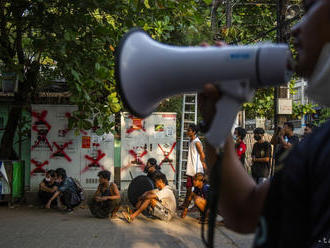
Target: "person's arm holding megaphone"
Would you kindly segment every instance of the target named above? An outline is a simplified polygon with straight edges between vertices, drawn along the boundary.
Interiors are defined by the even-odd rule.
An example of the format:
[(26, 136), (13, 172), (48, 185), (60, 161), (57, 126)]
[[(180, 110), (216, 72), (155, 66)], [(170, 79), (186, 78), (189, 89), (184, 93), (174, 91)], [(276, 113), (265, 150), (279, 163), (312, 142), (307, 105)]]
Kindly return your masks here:
[[(224, 218), (225, 225), (235, 231), (242, 233), (250, 233), (255, 231), (259, 218), (261, 214), (270, 185), (269, 180), (263, 184), (257, 185), (253, 180), (246, 172), (243, 167), (235, 152), (233, 140), (230, 134), (225, 142), (222, 162), (220, 184), (218, 188), (220, 189), (220, 195), (219, 208), (221, 216)], [(213, 84), (207, 84), (204, 88), (204, 92), (199, 95), (199, 106), (205, 125), (209, 127), (216, 113), (216, 105), (219, 100), (221, 100), (221, 93)], [(216, 149), (207, 143), (206, 152), (207, 164), (211, 171), (217, 157)]]

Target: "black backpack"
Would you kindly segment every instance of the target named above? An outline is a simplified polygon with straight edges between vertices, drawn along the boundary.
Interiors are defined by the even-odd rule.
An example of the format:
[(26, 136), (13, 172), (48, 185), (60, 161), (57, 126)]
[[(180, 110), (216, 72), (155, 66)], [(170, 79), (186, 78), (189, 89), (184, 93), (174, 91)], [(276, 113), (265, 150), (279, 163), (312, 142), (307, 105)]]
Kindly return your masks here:
[(73, 178), (74, 184), (75, 182), (76, 189), (81, 201), (84, 201), (85, 199), (85, 193), (83, 188), (80, 183), (77, 179)]

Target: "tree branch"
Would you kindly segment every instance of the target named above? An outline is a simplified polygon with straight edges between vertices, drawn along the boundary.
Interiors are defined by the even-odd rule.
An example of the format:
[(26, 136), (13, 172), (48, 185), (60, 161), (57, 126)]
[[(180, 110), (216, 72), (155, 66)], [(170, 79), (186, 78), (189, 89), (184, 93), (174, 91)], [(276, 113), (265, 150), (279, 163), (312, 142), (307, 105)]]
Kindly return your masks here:
[(222, 0), (214, 0), (212, 1), (211, 16), (211, 28), (215, 38), (216, 38), (216, 34), (218, 33), (219, 29), (217, 13), (217, 10), (222, 2)]

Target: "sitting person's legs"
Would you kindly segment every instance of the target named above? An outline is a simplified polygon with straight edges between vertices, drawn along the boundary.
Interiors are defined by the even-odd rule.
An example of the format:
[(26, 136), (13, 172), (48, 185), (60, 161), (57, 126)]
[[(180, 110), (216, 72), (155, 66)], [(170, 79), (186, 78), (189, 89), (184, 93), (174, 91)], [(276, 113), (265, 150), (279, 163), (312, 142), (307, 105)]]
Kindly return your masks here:
[(156, 200), (154, 199), (146, 199), (146, 200), (138, 202), (137, 206), (136, 204), (137, 210), (130, 216), (131, 220), (133, 220), (141, 213), (150, 206), (153, 207), (156, 205)]
[(111, 200), (109, 206), (110, 204), (109, 209), (109, 214), (112, 216), (110, 217), (114, 217), (119, 209), (120, 207), (120, 201), (121, 203), (120, 199), (113, 199), (115, 200)]
[(195, 204), (202, 213), (203, 211), (204, 213), (205, 209), (207, 203), (206, 199), (203, 198), (199, 196), (195, 196)]
[(63, 192), (62, 191), (60, 199), (64, 206), (66, 206), (68, 210), (72, 210), (72, 209), (80, 204), (80, 200), (78, 195), (73, 193), (69, 190), (67, 190)]
[(109, 213), (109, 206), (108, 201), (100, 202), (98, 202), (94, 199), (93, 199), (89, 202), (88, 206), (89, 204), (90, 213), (91, 211), (92, 215), (98, 218), (104, 218), (108, 217)]

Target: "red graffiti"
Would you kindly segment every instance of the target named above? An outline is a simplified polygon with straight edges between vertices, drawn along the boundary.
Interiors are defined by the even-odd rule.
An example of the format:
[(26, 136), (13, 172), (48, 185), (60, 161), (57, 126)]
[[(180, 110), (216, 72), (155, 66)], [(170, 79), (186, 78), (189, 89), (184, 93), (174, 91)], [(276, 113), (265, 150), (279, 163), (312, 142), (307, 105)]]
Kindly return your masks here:
[(44, 168), (43, 167), (48, 164), (50, 163), (47, 160), (42, 163), (33, 159), (31, 159), (31, 161), (34, 165), (35, 163), (36, 168), (32, 170), (30, 174), (32, 175), (36, 173), (44, 173), (46, 172)]
[(175, 172), (175, 169), (172, 163), (174, 161), (170, 159), (169, 158), (169, 157), (173, 151), (176, 145), (176, 142), (174, 142), (169, 152), (164, 151), (160, 144), (158, 144), (158, 146), (161, 150), (164, 156), (164, 159), (160, 162), (159, 166), (160, 166), (164, 163), (169, 163), (173, 171)]
[(138, 165), (143, 172), (145, 165), (146, 164), (142, 161), (142, 157), (144, 157), (148, 152), (144, 147), (144, 151), (140, 154), (136, 153), (134, 150), (130, 150), (128, 151), (131, 156), (133, 156), (134, 160), (132, 161), (126, 166), (121, 169), (121, 171), (123, 171), (127, 169), (133, 165), (134, 164)]
[(138, 130), (142, 130), (142, 131), (146, 132), (145, 128), (144, 127), (144, 123), (143, 119), (137, 118), (133, 116), (132, 117), (131, 115), (127, 117), (132, 120), (132, 126), (130, 126), (130, 128), (126, 130), (126, 133), (129, 134), (133, 132)]
[(73, 160), (66, 154), (64, 150), (68, 147), (69, 144), (72, 144), (72, 141), (70, 141), (63, 144), (64, 145), (59, 145), (55, 142), (53, 142), (54, 145), (57, 149), (57, 151), (52, 154), (51, 157), (51, 158), (57, 156), (64, 157), (70, 162)]
[(48, 114), (47, 110), (45, 110), (40, 113), (34, 112), (32, 112), (32, 116), (38, 120), (32, 125), (32, 130), (38, 133), (38, 135), (37, 139), (32, 147), (32, 150), (38, 146), (42, 142), (47, 144), (47, 145), (51, 152), (52, 150), (52, 148), (47, 138), (47, 134), (48, 134), (51, 128), (51, 126), (46, 120), (47, 112)]
[(92, 157), (88, 155), (85, 155), (85, 158), (90, 161), (92, 162), (86, 166), (82, 171), (82, 173), (86, 172), (89, 168), (94, 167), (101, 168), (102, 170), (106, 170), (105, 169), (99, 162), (106, 154), (101, 151), (102, 150), (97, 150), (97, 154), (96, 158)]
[(38, 128), (39, 127), (37, 126), (42, 124), (46, 126), (48, 131), (51, 129), (51, 125), (45, 120), (47, 119), (45, 119), (48, 113), (47, 110), (42, 111), (41, 113), (35, 112), (33, 110), (32, 115), (32, 116), (36, 118), (37, 120), (33, 126), (32, 125), (32, 130), (37, 131), (35, 132), (39, 132)]

